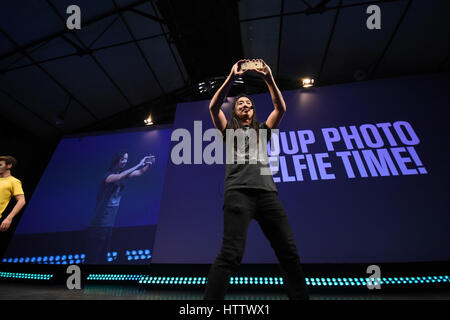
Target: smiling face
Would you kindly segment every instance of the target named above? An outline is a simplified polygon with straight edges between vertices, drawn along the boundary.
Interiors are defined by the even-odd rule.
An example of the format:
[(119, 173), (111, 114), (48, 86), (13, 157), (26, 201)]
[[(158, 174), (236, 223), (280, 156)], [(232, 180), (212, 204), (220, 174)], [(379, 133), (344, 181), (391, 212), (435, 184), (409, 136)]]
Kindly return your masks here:
[(235, 112), (241, 121), (248, 122), (249, 120), (250, 122), (253, 117), (254, 113), (253, 104), (251, 100), (249, 98), (245, 97), (241, 97), (236, 101), (235, 106)]

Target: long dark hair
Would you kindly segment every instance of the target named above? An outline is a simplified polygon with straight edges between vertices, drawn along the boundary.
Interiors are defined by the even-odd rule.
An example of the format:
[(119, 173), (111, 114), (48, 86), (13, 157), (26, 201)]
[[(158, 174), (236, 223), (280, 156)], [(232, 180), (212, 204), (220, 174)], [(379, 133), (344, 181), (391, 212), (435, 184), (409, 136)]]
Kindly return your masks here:
[(111, 171), (119, 171), (119, 163), (121, 159), (124, 155), (128, 153), (127, 151), (120, 151), (113, 156), (110, 166), (108, 170)]
[(229, 122), (230, 128), (234, 129), (243, 128), (243, 125), (242, 125), (240, 120), (235, 111), (237, 103), (239, 99), (239, 98), (244, 97), (248, 98), (252, 103), (253, 111), (253, 116), (251, 120), (250, 127), (256, 130), (258, 136), (259, 130), (259, 122), (257, 119), (256, 113), (255, 104), (252, 98), (246, 94), (242, 93), (236, 97), (231, 109), (230, 116), (230, 120)]

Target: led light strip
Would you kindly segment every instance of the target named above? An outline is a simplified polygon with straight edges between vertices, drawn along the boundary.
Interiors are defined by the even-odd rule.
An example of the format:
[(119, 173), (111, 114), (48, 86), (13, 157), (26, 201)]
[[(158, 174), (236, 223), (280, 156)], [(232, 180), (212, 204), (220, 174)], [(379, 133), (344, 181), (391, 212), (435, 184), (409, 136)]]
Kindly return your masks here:
[(4, 263), (21, 263), (42, 264), (58, 264), (56, 265), (64, 264), (62, 265), (69, 264), (80, 264), (85, 262), (86, 255), (82, 253), (80, 254), (67, 254), (51, 256), (24, 257), (15, 257), (3, 258), (2, 261)]
[(4, 272), (0, 272), (0, 278), (9, 279), (18, 279), (37, 280), (49, 280), (53, 278), (53, 274), (40, 274), (24, 273)]
[(138, 281), (144, 276), (140, 275), (117, 274), (89, 274), (89, 275), (86, 280), (101, 281)]
[[(13, 263), (15, 264), (20, 263), (43, 264), (55, 264), (59, 265), (78, 264), (84, 264), (86, 260), (86, 254), (82, 253), (74, 253), (70, 254), (69, 253), (65, 254), (44, 256), (22, 257), (6, 257), (2, 259), (2, 263)], [(132, 250), (126, 250), (124, 255), (119, 255), (117, 251), (107, 252), (107, 257), (105, 257), (105, 262), (110, 262), (117, 261), (119, 257), (124, 257), (128, 261), (146, 260), (150, 260), (152, 256), (150, 249), (136, 249)]]
[(378, 278), (374, 279), (370, 278), (306, 278), (306, 284), (310, 286), (365, 286), (369, 283), (372, 285), (380, 284), (381, 285), (389, 285), (408, 284), (406, 285), (415, 284), (446, 283), (444, 282), (450, 283), (449, 276), (446, 275), (442, 276), (404, 277), (398, 277)]
[(156, 284), (177, 285), (205, 285), (207, 281), (207, 277), (160, 277), (144, 276), (140, 279), (139, 283), (142, 284)]
[[(350, 287), (367, 286), (368, 283), (375, 285), (379, 283), (381, 285), (412, 285), (438, 283), (450, 283), (450, 279), (448, 275), (441, 275), (437, 276), (407, 277), (388, 277), (375, 279), (367, 278), (305, 278), (307, 286), (343, 286)], [(134, 275), (110, 274), (90, 274), (86, 280), (101, 281), (137, 281), (141, 284), (174, 285), (204, 285), (207, 281), (207, 277), (188, 277), (166, 276)], [(284, 283), (282, 277), (230, 277), (230, 285), (243, 286), (252, 286), (256, 285), (269, 286), (280, 286)]]

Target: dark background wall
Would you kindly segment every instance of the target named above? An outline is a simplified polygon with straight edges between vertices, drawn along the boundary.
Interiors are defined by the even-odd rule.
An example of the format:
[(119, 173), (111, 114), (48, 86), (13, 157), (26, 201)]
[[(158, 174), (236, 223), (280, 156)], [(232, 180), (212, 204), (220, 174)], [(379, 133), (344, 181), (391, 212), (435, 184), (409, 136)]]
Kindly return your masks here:
[[(12, 171), (12, 175), (21, 180), (26, 199), (30, 199), (34, 190), (37, 185), (42, 174), (52, 154), (55, 149), (59, 139), (51, 140), (42, 140), (29, 132), (20, 128), (13, 123), (0, 116), (0, 155), (10, 155), (16, 158), (18, 162), (16, 168)], [(9, 230), (0, 236), (0, 256), (3, 256), (7, 246), (24, 211), (23, 209), (15, 218)], [(5, 217), (15, 205), (15, 200), (12, 199), (2, 216)]]

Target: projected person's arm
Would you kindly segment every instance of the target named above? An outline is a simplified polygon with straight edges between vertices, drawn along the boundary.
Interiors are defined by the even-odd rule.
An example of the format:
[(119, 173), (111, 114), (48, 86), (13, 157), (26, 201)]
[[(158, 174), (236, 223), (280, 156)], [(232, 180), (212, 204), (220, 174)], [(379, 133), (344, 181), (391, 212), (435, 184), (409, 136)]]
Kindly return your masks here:
[(283, 116), (286, 111), (286, 105), (282, 95), (279, 89), (276, 84), (274, 79), (270, 68), (263, 60), (257, 59), (262, 62), (264, 68), (255, 70), (264, 81), (268, 87), (272, 100), (274, 107), (274, 109), (268, 117), (266, 121), (266, 124), (270, 129), (277, 128), (281, 121)]
[(143, 167), (132, 172), (129, 176), (130, 177), (137, 177), (142, 175), (149, 169), (150, 165), (154, 163), (154, 156), (149, 156), (144, 158), (145, 160), (146, 158), (149, 159), (143, 162), (145, 162), (143, 166)]
[(142, 159), (139, 164), (129, 169), (125, 170), (120, 173), (116, 174), (112, 174), (108, 176), (105, 180), (106, 183), (113, 183), (129, 177), (134, 171), (142, 169), (147, 166), (149, 165), (145, 163), (147, 158), (150, 158), (147, 156)]
[(6, 217), (0, 226), (0, 231), (3, 232), (8, 230), (11, 224), (13, 219), (20, 211), (24, 206), (26, 202), (25, 200), (25, 196), (22, 194), (18, 195), (16, 195), (15, 198), (17, 201), (15, 205), (8, 216)]
[(241, 76), (246, 72), (240, 69), (241, 64), (250, 60), (240, 60), (234, 64), (232, 68), (230, 73), (222, 85), (217, 91), (214, 95), (210, 103), (209, 108), (211, 117), (215, 127), (221, 131), (225, 129), (227, 122), (226, 116), (221, 109), (223, 102), (227, 95), (234, 81), (237, 77)]

